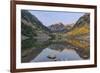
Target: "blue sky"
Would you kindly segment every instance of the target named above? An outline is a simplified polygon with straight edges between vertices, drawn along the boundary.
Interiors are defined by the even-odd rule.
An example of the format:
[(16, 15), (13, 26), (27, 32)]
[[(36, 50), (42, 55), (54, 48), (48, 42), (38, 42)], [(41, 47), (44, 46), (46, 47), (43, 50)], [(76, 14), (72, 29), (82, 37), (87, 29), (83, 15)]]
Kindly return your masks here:
[(74, 12), (66, 12), (56, 11), (58, 12), (54, 11), (41, 11), (33, 10), (29, 10), (29, 11), (31, 14), (36, 16), (45, 26), (49, 26), (53, 24), (61, 22), (65, 25), (75, 23), (79, 18), (85, 14), (86, 13)]

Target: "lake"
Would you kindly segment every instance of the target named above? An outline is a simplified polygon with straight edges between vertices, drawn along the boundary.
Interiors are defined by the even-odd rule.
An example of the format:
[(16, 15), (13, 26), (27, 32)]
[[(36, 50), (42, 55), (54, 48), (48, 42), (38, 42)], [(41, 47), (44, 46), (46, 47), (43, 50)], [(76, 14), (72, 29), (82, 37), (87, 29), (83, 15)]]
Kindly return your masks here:
[(27, 55), (23, 56), (22, 57), (22, 62), (44, 62), (59, 61), (69, 61), (80, 60), (89, 59), (89, 54), (88, 54), (86, 49), (80, 48), (73, 46), (70, 44), (62, 42), (58, 42), (60, 43), (56, 42), (55, 43), (53, 42), (48, 41), (42, 42), (38, 42), (40, 41), (34, 43), (32, 48), (27, 49), (25, 54)]

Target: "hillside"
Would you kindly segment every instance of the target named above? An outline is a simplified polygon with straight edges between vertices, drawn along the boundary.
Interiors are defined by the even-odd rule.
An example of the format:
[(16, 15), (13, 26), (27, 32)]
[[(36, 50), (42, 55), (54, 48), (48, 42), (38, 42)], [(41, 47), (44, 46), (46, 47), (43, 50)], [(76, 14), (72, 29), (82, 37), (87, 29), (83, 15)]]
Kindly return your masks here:
[(75, 24), (73, 28), (80, 27), (84, 26), (86, 23), (89, 27), (90, 23), (90, 17), (89, 13), (85, 13), (82, 17), (81, 16)]
[(90, 36), (89, 38), (90, 34), (89, 35), (90, 31), (90, 25), (89, 27), (90, 23), (90, 18), (89, 14), (86, 14), (81, 17), (79, 19), (73, 27), (68, 33), (66, 33), (68, 40), (67, 41), (71, 44), (77, 47), (84, 48), (85, 49), (89, 48), (89, 44), (90, 40), (89, 41)]
[(86, 35), (90, 32), (90, 25), (89, 27), (90, 22), (90, 18), (89, 14), (86, 14), (81, 17), (79, 19), (73, 27), (67, 34), (67, 35), (72, 36), (79, 36), (87, 34)]
[(88, 34), (90, 30), (89, 31), (89, 27), (87, 23), (85, 24), (83, 25), (85, 26), (80, 27), (76, 27), (72, 29), (72, 30), (67, 33), (67, 35), (72, 36), (78, 36)]
[(30, 22), (34, 25), (32, 26), (38, 27), (38, 29), (45, 30), (45, 31), (49, 31), (49, 29), (45, 26), (44, 26), (40, 20), (35, 16), (31, 14), (31, 13), (26, 10), (22, 10), (21, 13), (22, 19), (24, 19), (28, 22)]
[(22, 26), (21, 24), (22, 30), (22, 34), (27, 36), (31, 36), (33, 35), (31, 34), (36, 35), (36, 33), (40, 31), (43, 32), (50, 32), (50, 30), (42, 24), (43, 23), (39, 21), (36, 17), (26, 10), (22, 10), (21, 13), (21, 22)]

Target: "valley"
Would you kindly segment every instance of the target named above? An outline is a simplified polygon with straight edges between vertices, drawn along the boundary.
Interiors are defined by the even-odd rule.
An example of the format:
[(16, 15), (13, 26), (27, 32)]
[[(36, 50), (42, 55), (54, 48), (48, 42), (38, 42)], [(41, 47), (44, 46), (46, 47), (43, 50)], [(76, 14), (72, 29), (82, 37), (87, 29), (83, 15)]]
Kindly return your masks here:
[[(70, 49), (74, 51), (75, 51), (80, 58), (78, 59), (89, 59), (90, 55), (90, 39), (89, 41), (90, 37), (90, 25), (89, 27), (90, 22), (89, 17), (90, 17), (88, 13), (85, 14), (77, 20), (77, 22), (73, 24), (74, 23), (65, 26), (62, 22), (56, 23), (49, 26), (48, 27), (43, 24), (39, 19), (26, 10), (22, 10), (21, 13), (21, 36), (22, 34), (21, 39), (21, 56), (22, 60), (20, 61), (24, 62), (28, 62), (33, 61), (33, 63), (35, 58), (38, 59), (37, 56), (44, 50), (48, 48), (52, 51), (51, 52), (55, 50), (55, 51), (59, 51), (61, 53), (64, 51), (68, 50), (66, 49)], [(58, 56), (60, 54), (58, 53), (57, 53)], [(47, 59), (46, 59), (47, 61), (49, 60)], [(56, 54), (56, 52), (54, 53)]]

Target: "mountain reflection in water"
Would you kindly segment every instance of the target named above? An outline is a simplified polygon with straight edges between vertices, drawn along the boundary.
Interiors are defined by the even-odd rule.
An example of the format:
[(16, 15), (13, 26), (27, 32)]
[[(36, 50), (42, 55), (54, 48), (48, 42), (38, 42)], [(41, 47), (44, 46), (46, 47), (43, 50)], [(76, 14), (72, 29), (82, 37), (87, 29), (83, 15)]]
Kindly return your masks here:
[(31, 48), (29, 53), (27, 53), (27, 56), (25, 56), (22, 58), (23, 62), (42, 62), (57, 61), (69, 61), (78, 60), (89, 59), (89, 54), (85, 53), (86, 52), (87, 52), (85, 49), (77, 48), (69, 44), (59, 43), (48, 43), (47, 45), (47, 41), (45, 45), (45, 43), (40, 43), (42, 44), (37, 46), (44, 46), (40, 48)]
[(49, 48), (45, 48), (36, 58), (31, 61), (32, 62), (40, 62), (53, 61), (60, 61), (73, 60), (81, 60), (82, 58), (77, 54), (75, 50), (69, 49), (65, 49), (61, 52), (56, 50), (53, 50)]

